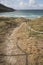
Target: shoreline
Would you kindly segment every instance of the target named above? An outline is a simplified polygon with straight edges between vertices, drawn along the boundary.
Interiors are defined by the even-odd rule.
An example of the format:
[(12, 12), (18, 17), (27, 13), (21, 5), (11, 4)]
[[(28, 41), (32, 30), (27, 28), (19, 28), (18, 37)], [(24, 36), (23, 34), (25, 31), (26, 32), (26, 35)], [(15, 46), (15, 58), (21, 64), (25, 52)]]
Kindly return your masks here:
[(14, 17), (4, 16), (0, 16), (0, 18), (21, 18), (30, 19), (34, 19), (43, 17), (43, 16), (33, 17), (34, 18), (30, 17)]

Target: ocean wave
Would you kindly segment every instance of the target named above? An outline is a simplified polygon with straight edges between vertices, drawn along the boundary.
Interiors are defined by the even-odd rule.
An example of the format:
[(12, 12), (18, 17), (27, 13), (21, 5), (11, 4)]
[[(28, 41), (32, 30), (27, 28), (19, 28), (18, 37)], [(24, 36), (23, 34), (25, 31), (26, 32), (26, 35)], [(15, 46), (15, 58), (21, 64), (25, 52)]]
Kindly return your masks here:
[(0, 17), (2, 16), (7, 17), (19, 17), (30, 18), (39, 18), (43, 15), (41, 15), (30, 13), (26, 14), (28, 13), (23, 14), (25, 13), (18, 13), (20, 14), (13, 12), (9, 12), (11, 13), (2, 13), (1, 12)]
[(13, 17), (25, 17), (27, 16), (21, 15), (16, 15)]

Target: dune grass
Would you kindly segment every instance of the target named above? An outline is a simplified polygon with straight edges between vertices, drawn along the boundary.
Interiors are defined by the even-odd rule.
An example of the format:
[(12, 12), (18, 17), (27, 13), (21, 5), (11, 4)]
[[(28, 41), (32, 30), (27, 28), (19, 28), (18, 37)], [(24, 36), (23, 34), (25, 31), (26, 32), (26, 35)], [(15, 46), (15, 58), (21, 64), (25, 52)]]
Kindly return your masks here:
[[(31, 29), (28, 29), (28, 26), (29, 26), (35, 30), (43, 32), (43, 17), (40, 18), (36, 18), (36, 19), (25, 19), (25, 18), (12, 18), (11, 16), (9, 19), (8, 17), (0, 17), (0, 49), (3, 50), (1, 49), (1, 46), (3, 47), (3, 45), (1, 45), (1, 43), (4, 43), (5, 40), (6, 40), (6, 36), (8, 36), (9, 37), (9, 35), (14, 34), (12, 33), (13, 30), (15, 31), (14, 29), (16, 29), (16, 26), (18, 28), (18, 26), (20, 26), (22, 23), (25, 22), (25, 24), (23, 24), (23, 26), (15, 33), (15, 36), (13, 35), (12, 38), (11, 38), (12, 40), (11, 41), (14, 41), (15, 44), (17, 40), (15, 41), (15, 36), (18, 37), (19, 40), (19, 43), (18, 44), (20, 45), (21, 48), (26, 51), (25, 52), (30, 53), (31, 52), (31, 54), (28, 56), (28, 60), (29, 60), (30, 65), (43, 65), (43, 34), (41, 34), (33, 31)], [(7, 48), (4, 46), (5, 48)], [(13, 48), (13, 50), (15, 49)], [(10, 43), (10, 42), (9, 42)], [(19, 44), (20, 43), (20, 44)], [(18, 48), (17, 48), (18, 49)], [(3, 51), (2, 51), (3, 52)], [(15, 51), (16, 52), (16, 51)], [(18, 58), (19, 59), (19, 58)], [(23, 58), (24, 59), (24, 58)], [(3, 59), (2, 59), (3, 60)], [(21, 59), (20, 60), (21, 60)], [(22, 62), (21, 63), (22, 63)]]

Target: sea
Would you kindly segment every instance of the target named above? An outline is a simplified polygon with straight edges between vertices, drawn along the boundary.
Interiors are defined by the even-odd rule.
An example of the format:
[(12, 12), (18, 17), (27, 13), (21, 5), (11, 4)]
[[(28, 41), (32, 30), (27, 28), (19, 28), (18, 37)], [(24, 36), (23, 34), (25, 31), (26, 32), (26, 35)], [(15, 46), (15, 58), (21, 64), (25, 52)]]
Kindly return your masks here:
[(10, 12), (6, 12), (0, 13), (0, 17), (4, 17), (2, 16), (7, 17), (18, 17), (31, 18), (35, 18), (43, 16), (43, 10), (15, 10), (17, 11)]

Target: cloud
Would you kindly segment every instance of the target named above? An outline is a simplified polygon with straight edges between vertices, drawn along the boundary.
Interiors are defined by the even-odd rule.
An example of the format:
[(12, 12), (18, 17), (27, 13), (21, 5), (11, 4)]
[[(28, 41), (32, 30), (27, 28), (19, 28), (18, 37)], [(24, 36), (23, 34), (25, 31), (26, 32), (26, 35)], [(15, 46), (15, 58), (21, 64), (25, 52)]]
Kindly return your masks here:
[(43, 4), (38, 4), (38, 8), (41, 9), (43, 9)]
[(43, 1), (41, 0), (40, 4), (38, 1), (39, 0), (0, 0), (0, 4), (1, 3), (7, 6), (17, 9), (43, 9)]
[(29, 0), (29, 6), (33, 6), (36, 5), (36, 1), (34, 0)]
[(43, 9), (43, 4), (40, 4), (35, 1), (37, 0), (29, 0), (29, 7), (30, 7), (34, 9)]
[(39, 7), (43, 7), (43, 4), (39, 4)]
[(19, 0), (18, 7), (21, 9), (25, 9), (27, 7), (27, 3), (22, 0), (20, 2)]
[(25, 4), (22, 2), (20, 2), (19, 5), (22, 6)]
[(19, 4), (21, 6), (26, 6), (28, 4), (21, 1)]

